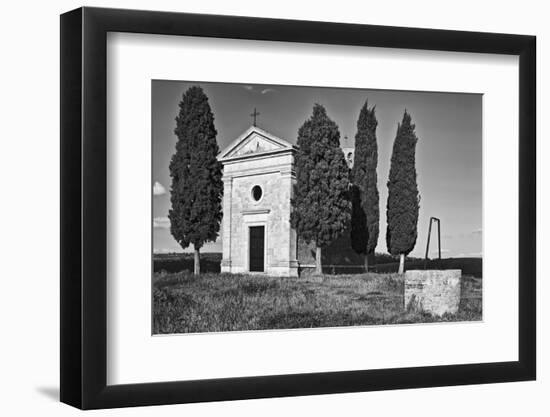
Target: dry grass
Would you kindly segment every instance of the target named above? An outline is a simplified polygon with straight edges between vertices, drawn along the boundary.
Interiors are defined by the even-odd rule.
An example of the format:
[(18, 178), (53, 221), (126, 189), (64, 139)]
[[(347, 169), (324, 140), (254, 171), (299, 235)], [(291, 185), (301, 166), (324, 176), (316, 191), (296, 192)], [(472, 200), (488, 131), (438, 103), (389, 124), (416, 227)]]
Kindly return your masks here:
[(217, 332), (222, 331), (327, 327), (363, 325), (430, 322), (437, 321), (466, 321), (481, 320), (481, 280), (471, 277), (464, 277), (460, 309), (458, 314), (435, 317), (423, 312), (406, 312), (403, 305), (403, 278), (396, 274), (376, 274), (344, 275), (303, 278), (280, 278), (206, 273), (198, 277), (184, 273), (155, 273), (153, 279), (154, 310), (153, 319), (153, 333)]

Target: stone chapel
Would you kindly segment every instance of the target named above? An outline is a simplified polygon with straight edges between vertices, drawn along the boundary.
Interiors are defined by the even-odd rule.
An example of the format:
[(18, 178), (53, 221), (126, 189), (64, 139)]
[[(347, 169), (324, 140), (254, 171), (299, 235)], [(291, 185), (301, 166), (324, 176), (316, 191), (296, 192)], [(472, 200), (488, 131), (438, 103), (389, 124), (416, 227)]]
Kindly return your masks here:
[[(293, 186), (296, 180), (294, 168), (294, 159), (297, 150), (296, 146), (256, 126), (251, 126), (219, 154), (218, 158), (223, 165), (223, 181), (224, 185), (222, 235), (222, 256), (221, 272), (236, 273), (264, 274), (278, 276), (298, 276), (299, 270), (314, 266), (313, 250), (311, 246), (299, 241), (295, 231), (290, 225), (291, 199)], [(363, 264), (362, 259), (351, 250), (348, 233), (323, 254), (323, 264), (346, 267)], [(345, 148), (347, 162), (353, 161), (353, 149)]]

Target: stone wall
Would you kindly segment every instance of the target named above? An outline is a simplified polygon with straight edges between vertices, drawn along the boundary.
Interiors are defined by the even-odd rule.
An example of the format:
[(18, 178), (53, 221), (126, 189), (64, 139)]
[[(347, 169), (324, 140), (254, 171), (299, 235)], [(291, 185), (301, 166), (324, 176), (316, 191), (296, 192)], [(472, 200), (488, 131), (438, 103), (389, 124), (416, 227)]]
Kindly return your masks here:
[(458, 312), (461, 293), (461, 270), (413, 270), (406, 271), (405, 278), (404, 301), (406, 310), (415, 309), (426, 311), (438, 316), (448, 313), (454, 314)]

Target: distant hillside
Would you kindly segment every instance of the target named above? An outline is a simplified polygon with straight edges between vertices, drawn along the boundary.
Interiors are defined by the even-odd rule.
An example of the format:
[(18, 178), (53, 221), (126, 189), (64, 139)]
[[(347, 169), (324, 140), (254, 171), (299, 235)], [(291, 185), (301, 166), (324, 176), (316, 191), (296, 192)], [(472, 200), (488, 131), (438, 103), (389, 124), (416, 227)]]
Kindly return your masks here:
[[(434, 260), (430, 260), (427, 262), (426, 269), (461, 269), (463, 274), (473, 276), (478, 278), (482, 278), (482, 258), (446, 258), (448, 259)], [(397, 272), (399, 264), (395, 260), (392, 262), (384, 263), (373, 265), (372, 271), (376, 272)], [(418, 269), (424, 269), (424, 260), (416, 258), (409, 259), (407, 258), (405, 265), (405, 270)]]
[[(153, 259), (153, 268), (154, 272), (158, 272), (163, 271), (171, 273), (178, 272), (186, 270), (192, 272), (194, 262), (192, 253), (171, 253), (169, 254), (154, 254)], [(201, 253), (201, 272), (206, 272), (219, 273), (222, 256), (222, 253)]]
[[(173, 253), (169, 254), (154, 254), (153, 259), (154, 267), (154, 272), (158, 272), (163, 271), (171, 273), (183, 271), (193, 271), (193, 254), (189, 253)], [(461, 269), (465, 275), (473, 276), (478, 278), (482, 277), (482, 258), (448, 258), (440, 260), (429, 260), (425, 269)], [(370, 272), (391, 273), (398, 271), (398, 264), (397, 259), (389, 255), (377, 253), (374, 261), (371, 261)], [(201, 253), (201, 271), (208, 272), (219, 273), (222, 253)], [(424, 269), (424, 260), (419, 258), (407, 258), (405, 265), (406, 270), (415, 269)], [(338, 269), (327, 268), (326, 273), (337, 272), (343, 272)]]

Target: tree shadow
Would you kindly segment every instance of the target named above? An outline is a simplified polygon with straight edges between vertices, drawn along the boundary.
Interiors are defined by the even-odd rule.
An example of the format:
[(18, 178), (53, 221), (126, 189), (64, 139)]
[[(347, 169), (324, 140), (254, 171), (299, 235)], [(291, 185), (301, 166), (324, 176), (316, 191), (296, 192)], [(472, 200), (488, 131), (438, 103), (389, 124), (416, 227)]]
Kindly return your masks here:
[(350, 234), (351, 247), (358, 254), (364, 254), (366, 250), (368, 242), (368, 231), (366, 214), (361, 204), (360, 190), (356, 185), (352, 185), (350, 192), (352, 207), (351, 215)]

